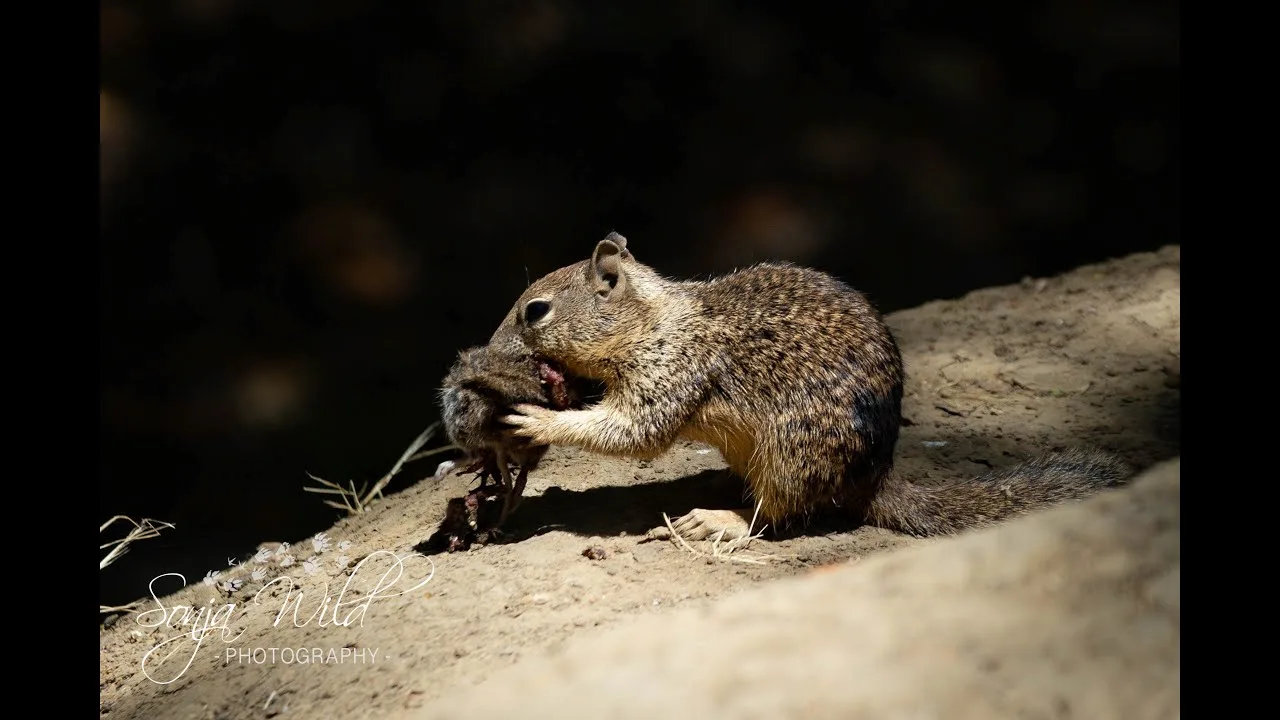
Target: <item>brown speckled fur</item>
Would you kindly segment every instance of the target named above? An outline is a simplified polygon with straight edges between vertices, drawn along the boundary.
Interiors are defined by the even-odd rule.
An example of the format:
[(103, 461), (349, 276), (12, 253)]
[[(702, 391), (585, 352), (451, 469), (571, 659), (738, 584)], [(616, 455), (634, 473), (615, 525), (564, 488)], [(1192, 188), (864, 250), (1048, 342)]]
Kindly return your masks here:
[(534, 445), (513, 437), (496, 421), (510, 405), (518, 403), (547, 404), (546, 393), (540, 381), (536, 364), (528, 354), (508, 353), (486, 346), (463, 350), (443, 382), (440, 397), (444, 426), (449, 439), (476, 460), (482, 461), (491, 469), (496, 470), (500, 461), (509, 460), (525, 471), (534, 469), (548, 450), (547, 445)]
[[(901, 418), (904, 372), (900, 351), (886, 323), (864, 296), (828, 274), (787, 264), (765, 263), (706, 281), (672, 281), (637, 261), (616, 232), (599, 243), (591, 259), (554, 271), (527, 288), (491, 339), (491, 346), (552, 359), (574, 374), (605, 382), (606, 392), (597, 407), (539, 414), (536, 441), (577, 446), (597, 453), (646, 459), (662, 454), (680, 436), (718, 448), (732, 471), (744, 478), (764, 520), (776, 529), (838, 507), (872, 524), (919, 535), (951, 532), (1005, 517), (1030, 508), (1081, 497), (1119, 481), (1130, 472), (1120, 461), (1100, 453), (1078, 452), (1041, 458), (1007, 471), (940, 488), (916, 487), (891, 471)], [(526, 311), (534, 301), (550, 302), (550, 311), (530, 322)]]
[(1067, 501), (1080, 500), (1105, 488), (1120, 485), (1133, 474), (1133, 468), (1110, 454), (1088, 449), (1073, 449), (1058, 453), (1047, 453), (1007, 469), (990, 471), (971, 480), (933, 487), (912, 484), (892, 471), (881, 483), (879, 492), (872, 499), (866, 519), (871, 524), (915, 535), (931, 535), (952, 533), (989, 524), (1029, 511)]

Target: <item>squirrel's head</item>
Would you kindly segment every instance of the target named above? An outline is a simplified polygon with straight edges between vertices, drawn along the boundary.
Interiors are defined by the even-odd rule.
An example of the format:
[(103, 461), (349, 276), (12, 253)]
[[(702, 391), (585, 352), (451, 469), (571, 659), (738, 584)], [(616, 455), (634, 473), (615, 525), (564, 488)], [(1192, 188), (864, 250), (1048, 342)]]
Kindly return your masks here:
[(529, 286), (512, 308), (490, 341), (491, 345), (524, 350), (562, 365), (573, 374), (599, 380), (607, 380), (614, 362), (625, 345), (639, 341), (650, 316), (650, 297), (656, 288), (654, 271), (636, 261), (627, 249), (627, 240), (615, 231), (597, 244), (590, 259), (549, 273)]

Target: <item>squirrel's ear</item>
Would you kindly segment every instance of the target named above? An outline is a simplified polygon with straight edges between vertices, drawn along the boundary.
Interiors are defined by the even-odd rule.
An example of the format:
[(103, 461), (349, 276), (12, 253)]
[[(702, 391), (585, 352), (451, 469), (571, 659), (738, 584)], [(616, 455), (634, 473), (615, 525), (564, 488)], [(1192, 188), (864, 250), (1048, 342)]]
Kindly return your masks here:
[[(612, 232), (609, 237), (597, 244), (588, 268), (588, 279), (598, 296), (605, 299), (615, 296), (626, 288), (626, 280), (621, 265), (622, 258), (627, 256), (625, 248), (625, 238)], [(614, 241), (615, 236), (621, 243)]]
[(606, 237), (605, 240), (613, 243), (619, 248), (621, 257), (629, 259), (631, 255), (627, 248), (627, 241), (625, 237), (615, 231), (611, 231)]

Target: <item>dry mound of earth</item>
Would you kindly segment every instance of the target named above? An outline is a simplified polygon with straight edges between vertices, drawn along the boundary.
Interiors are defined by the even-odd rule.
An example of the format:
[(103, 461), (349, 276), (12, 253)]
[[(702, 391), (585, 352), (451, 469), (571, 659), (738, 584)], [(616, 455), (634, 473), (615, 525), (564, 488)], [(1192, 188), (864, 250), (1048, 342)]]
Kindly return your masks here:
[(649, 720), (672, 712), (699, 718), (940, 718), (982, 720), (994, 718), (1168, 719), (1180, 715), (1180, 464), (1173, 459), (1149, 471), (1124, 490), (964, 536), (749, 590), (706, 608), (647, 618), (573, 644), (565, 652), (526, 660), (424, 710), (418, 718), (563, 718), (570, 707), (575, 717)]
[[(1047, 717), (1041, 690), (1063, 696), (1053, 711), (1080, 717), (1168, 717), (1169, 697), (1150, 690), (1177, 679), (1177, 504), (1167, 481), (1142, 484), (1108, 497), (951, 540), (918, 541), (874, 528), (818, 527), (799, 537), (753, 544), (750, 550), (769, 557), (759, 564), (705, 557), (668, 542), (641, 542), (644, 531), (694, 507), (733, 507), (743, 491), (710, 448), (683, 444), (650, 464), (616, 460), (555, 448), (533, 475), (506, 542), (428, 558), (411, 554), (439, 524), (447, 500), (467, 491), (467, 477), (428, 478), (320, 535), (261, 553), (214, 579), (161, 577), (137, 613), (109, 619), (100, 633), (102, 718), (331, 718), (448, 716), (505, 717), (513, 713), (582, 717), (697, 710), (717, 716), (771, 716), (773, 712), (847, 717), (859, 708), (881, 717), (886, 707), (926, 710), (945, 700), (949, 717), (1004, 717), (1021, 709)], [(951, 482), (1044, 450), (1084, 444), (1113, 450), (1143, 469), (1179, 454), (1180, 253), (1171, 247), (891, 314), (909, 368), (898, 467), (919, 483)], [(1131, 619), (1113, 632), (1069, 611), (1090, 586), (1099, 590), (1096, 608)], [(593, 681), (597, 700), (640, 698), (621, 707), (571, 704), (569, 690)], [(1110, 659), (1089, 670), (1061, 644), (1073, 638)], [(772, 582), (836, 563), (829, 585)], [(875, 619), (901, 601), (920, 625)], [(1142, 515), (1132, 506), (1142, 498), (1172, 506)], [(743, 634), (692, 635), (729, 622)], [(953, 674), (923, 684), (918, 673), (945, 667)], [(955, 553), (955, 564), (938, 569), (934, 551)], [(798, 647), (825, 623), (824, 644)], [(543, 673), (565, 687), (530, 689)], [(1014, 633), (1015, 624), (1040, 622), (1039, 634)], [(1017, 671), (1046, 675), (1034, 684), (1010, 678)], [(871, 557), (922, 544), (901, 559)], [(795, 627), (795, 644), (782, 644), (783, 622)], [(1173, 655), (1166, 655), (1169, 617), (1174, 618)], [(1087, 685), (1105, 690), (1091, 700), (1077, 691)], [(1132, 657), (1160, 654), (1137, 671)], [(1122, 678), (1134, 679), (1127, 696), (1117, 688)], [(756, 698), (759, 713), (737, 698)], [(947, 636), (948, 617), (962, 626)]]

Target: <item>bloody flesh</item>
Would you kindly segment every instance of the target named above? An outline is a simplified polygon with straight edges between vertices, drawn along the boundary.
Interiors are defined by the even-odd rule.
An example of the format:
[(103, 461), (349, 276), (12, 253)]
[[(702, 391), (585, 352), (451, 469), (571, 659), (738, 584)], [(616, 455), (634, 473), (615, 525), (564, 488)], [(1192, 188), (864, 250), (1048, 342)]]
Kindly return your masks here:
[(547, 389), (549, 398), (555, 409), (566, 409), (572, 402), (569, 394), (564, 373), (547, 361), (539, 360), (538, 365), (539, 376), (541, 381)]

